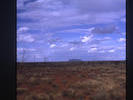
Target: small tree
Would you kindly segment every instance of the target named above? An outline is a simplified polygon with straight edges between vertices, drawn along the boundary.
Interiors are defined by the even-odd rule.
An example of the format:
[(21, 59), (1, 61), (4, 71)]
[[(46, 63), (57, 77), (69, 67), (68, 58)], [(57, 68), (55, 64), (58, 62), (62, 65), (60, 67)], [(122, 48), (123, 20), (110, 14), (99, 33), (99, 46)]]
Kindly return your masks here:
[(22, 64), (20, 67), (20, 71), (22, 71), (23, 63), (25, 60), (25, 55), (26, 51), (23, 47), (22, 52), (22, 62), (21, 60)]
[(44, 62), (47, 62), (48, 60), (48, 58), (46, 57), (44, 57)]
[(34, 64), (36, 61), (36, 56), (34, 54)]
[(25, 60), (25, 55), (26, 51), (23, 47), (22, 54), (22, 64)]

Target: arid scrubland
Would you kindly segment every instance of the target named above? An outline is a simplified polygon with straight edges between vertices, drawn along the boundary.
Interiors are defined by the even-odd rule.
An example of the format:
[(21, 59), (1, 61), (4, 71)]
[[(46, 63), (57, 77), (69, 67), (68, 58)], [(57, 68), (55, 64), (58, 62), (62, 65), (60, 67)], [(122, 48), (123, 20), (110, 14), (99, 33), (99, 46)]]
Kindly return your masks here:
[(17, 70), (17, 100), (125, 100), (126, 92), (126, 87), (125, 89), (126, 81), (126, 66), (124, 61), (117, 62), (113, 62), (109, 61), (111, 62), (74, 62), (54, 63), (39, 63), (35, 64), (31, 63), (24, 63), (22, 64), (18, 63)]

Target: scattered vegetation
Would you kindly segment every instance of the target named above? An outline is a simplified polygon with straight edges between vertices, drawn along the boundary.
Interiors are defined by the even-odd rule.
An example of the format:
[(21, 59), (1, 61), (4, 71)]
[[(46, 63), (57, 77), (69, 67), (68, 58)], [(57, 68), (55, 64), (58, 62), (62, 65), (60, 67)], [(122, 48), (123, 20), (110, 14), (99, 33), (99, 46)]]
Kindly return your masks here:
[(125, 67), (126, 69), (125, 62), (123, 61), (113, 62), (109, 61), (111, 62), (76, 62), (48, 63), (36, 63), (36, 67), (35, 64), (31, 63), (18, 63), (17, 74), (17, 100), (127, 100), (125, 99), (126, 91), (125, 85), (126, 79), (126, 72)]
[(26, 88), (17, 88), (17, 94), (20, 95), (21, 95), (27, 92), (29, 90)]

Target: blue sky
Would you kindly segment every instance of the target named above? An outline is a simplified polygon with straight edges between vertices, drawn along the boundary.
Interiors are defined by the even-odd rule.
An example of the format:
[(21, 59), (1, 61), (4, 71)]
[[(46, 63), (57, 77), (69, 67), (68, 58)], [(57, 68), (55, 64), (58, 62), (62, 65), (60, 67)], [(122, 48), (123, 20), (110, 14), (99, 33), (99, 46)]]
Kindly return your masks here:
[(70, 59), (81, 59), (85, 61), (108, 60), (125, 60), (126, 54), (126, 25), (125, 15), (126, 13), (125, 5), (125, 0), (17, 0), (17, 61), (22, 61), (29, 62), (36, 61), (34, 62), (51, 61), (67, 61)]

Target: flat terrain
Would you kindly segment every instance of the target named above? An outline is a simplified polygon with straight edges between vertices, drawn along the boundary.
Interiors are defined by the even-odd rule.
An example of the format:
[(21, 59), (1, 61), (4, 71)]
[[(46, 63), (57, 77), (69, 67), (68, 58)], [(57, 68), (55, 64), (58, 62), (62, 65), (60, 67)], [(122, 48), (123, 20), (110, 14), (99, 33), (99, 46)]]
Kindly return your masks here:
[(126, 66), (124, 61), (119, 61), (115, 62), (107, 61), (109, 62), (103, 61), (105, 62), (76, 62), (48, 63), (18, 63), (17, 68), (17, 100), (125, 100), (125, 93), (126, 87), (125, 89), (126, 81)]

